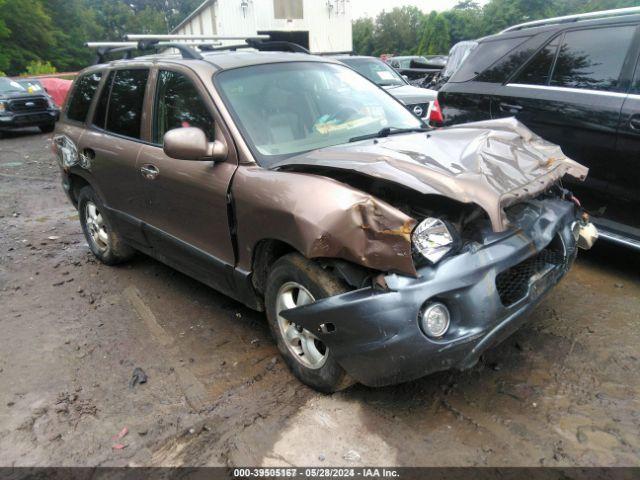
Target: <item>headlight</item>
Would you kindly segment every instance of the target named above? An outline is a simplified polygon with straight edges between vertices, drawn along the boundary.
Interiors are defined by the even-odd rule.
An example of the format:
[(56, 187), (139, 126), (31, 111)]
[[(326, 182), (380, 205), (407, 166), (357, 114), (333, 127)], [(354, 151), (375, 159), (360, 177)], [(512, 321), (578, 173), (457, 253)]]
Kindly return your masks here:
[(5, 112), (6, 108), (6, 102), (2, 101), (0, 101), (0, 112)]
[(415, 250), (432, 263), (436, 263), (453, 248), (454, 239), (451, 233), (444, 222), (439, 219), (429, 217), (422, 221), (415, 229), (412, 235), (412, 239)]

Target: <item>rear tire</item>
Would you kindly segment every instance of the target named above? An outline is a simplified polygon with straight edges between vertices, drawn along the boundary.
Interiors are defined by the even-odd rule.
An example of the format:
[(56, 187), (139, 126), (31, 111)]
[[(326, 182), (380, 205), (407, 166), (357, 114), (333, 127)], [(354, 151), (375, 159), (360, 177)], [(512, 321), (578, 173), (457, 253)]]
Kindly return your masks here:
[(51, 123), (53, 124), (49, 124), (42, 126), (39, 127), (39, 128), (42, 133), (50, 133), (54, 131), (55, 127), (55, 123)]
[(291, 253), (276, 261), (269, 274), (265, 296), (268, 322), (280, 352), (289, 368), (298, 379), (307, 385), (321, 392), (330, 393), (344, 389), (355, 383), (332, 356), (332, 352), (310, 332), (288, 322), (278, 314), (285, 309), (310, 303), (317, 300), (346, 292), (347, 288), (336, 278), (313, 262), (296, 253)]
[(135, 250), (125, 243), (120, 236), (114, 229), (99, 198), (91, 187), (85, 186), (80, 191), (78, 198), (78, 210), (80, 217), (81, 226), (87, 242), (93, 254), (103, 263), (107, 265), (115, 265), (127, 261), (135, 254)]

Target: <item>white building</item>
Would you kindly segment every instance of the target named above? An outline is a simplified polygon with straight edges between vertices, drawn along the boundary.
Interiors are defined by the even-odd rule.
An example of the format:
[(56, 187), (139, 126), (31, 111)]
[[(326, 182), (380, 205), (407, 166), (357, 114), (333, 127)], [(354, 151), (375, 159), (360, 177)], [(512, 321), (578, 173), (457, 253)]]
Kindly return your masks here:
[(232, 36), (269, 34), (272, 40), (286, 40), (300, 44), (314, 53), (351, 52), (352, 46), (351, 5), (350, 0), (206, 0), (171, 33), (178, 34)]

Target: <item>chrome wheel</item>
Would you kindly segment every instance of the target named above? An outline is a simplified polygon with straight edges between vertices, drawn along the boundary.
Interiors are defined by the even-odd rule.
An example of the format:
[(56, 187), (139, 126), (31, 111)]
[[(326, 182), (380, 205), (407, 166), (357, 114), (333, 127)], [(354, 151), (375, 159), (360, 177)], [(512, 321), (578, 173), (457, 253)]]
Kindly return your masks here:
[(315, 302), (313, 295), (303, 286), (295, 282), (287, 282), (279, 289), (276, 300), (276, 307), (277, 321), (282, 337), (287, 348), (300, 363), (304, 366), (311, 369), (319, 369), (324, 365), (328, 357), (328, 349), (322, 342), (309, 331), (287, 320), (281, 316), (281, 312), (293, 308), (309, 304)]
[(109, 243), (109, 239), (106, 226), (102, 215), (99, 211), (94, 203), (89, 201), (85, 206), (85, 221), (87, 229), (95, 246), (101, 251), (105, 251), (108, 247)]

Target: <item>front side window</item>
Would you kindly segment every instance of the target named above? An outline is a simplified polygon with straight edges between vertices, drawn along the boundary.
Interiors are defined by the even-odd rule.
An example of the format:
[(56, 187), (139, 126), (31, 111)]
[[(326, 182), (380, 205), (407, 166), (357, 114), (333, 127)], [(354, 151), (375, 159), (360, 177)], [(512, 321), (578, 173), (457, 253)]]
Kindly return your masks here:
[(557, 37), (553, 40), (539, 52), (534, 57), (527, 65), (518, 76), (514, 83), (534, 85), (548, 85), (552, 67), (558, 48), (559, 38)]
[(149, 71), (145, 69), (137, 69), (133, 70), (117, 70), (113, 81), (107, 114), (106, 129), (113, 133), (136, 139), (140, 139), (141, 129), (141, 122), (145, 91), (148, 77)]
[(567, 32), (558, 54), (551, 81), (551, 85), (564, 87), (601, 90), (615, 90), (618, 85), (618, 80), (636, 28), (635, 26), (623, 26)]
[(214, 123), (201, 97), (192, 82), (183, 74), (171, 71), (161, 71), (158, 76), (158, 83), (155, 102), (154, 115), (153, 143), (160, 145), (163, 141), (164, 134), (171, 129), (189, 127), (197, 127), (204, 131), (210, 141), (214, 140)]
[(102, 72), (93, 72), (82, 76), (77, 80), (75, 89), (68, 105), (67, 113), (67, 117), (72, 120), (80, 122), (85, 122), (86, 117), (90, 107), (93, 98), (96, 92), (102, 76)]
[(396, 71), (380, 60), (372, 59), (347, 59), (341, 60), (359, 73), (380, 86), (399, 86), (407, 84)]
[(278, 64), (256, 65), (221, 72), (214, 77), (219, 91), (260, 163), (267, 166), (285, 157), (312, 150), (345, 143), (358, 136), (375, 134), (384, 128), (395, 129), (420, 128), (423, 124), (383, 90), (347, 67), (335, 64), (315, 62), (293, 62)]

